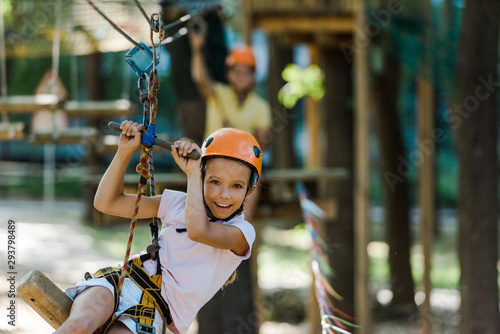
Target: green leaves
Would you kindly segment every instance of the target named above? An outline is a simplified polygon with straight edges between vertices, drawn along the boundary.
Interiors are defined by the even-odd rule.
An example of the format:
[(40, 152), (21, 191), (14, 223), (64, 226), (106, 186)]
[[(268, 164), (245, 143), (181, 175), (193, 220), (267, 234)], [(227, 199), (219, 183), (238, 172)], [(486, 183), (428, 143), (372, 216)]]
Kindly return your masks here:
[(324, 94), (324, 86), (323, 88), (324, 75), (320, 68), (316, 65), (312, 65), (307, 68), (303, 68), (295, 64), (288, 64), (282, 72), (282, 77), (287, 83), (278, 91), (278, 100), (287, 108), (293, 108), (299, 99), (305, 96), (308, 96), (316, 100), (318, 100), (322, 98)]

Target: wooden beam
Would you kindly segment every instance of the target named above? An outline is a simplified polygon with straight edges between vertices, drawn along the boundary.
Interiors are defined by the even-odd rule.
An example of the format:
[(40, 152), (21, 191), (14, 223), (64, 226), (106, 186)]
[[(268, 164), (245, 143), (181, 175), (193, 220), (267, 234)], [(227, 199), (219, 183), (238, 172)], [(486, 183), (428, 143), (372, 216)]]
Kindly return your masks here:
[(55, 329), (59, 328), (64, 322), (68, 318), (73, 301), (40, 271), (35, 270), (30, 272), (22, 278), (17, 288), (17, 291), (20, 297), (42, 317), (46, 321)]
[(43, 133), (37, 133), (35, 132), (30, 134), (29, 139), (30, 143), (35, 144), (57, 143), (58, 144), (80, 144), (83, 142), (97, 142), (99, 137), (99, 133), (97, 129), (90, 127), (83, 128), (78, 128), (65, 130), (57, 132)]
[(311, 33), (315, 32), (341, 34), (353, 34), (355, 23), (353, 16), (323, 15), (307, 16), (298, 14), (280, 15), (267, 14), (257, 14), (252, 17), (252, 23), (253, 27), (262, 29), (269, 33), (282, 34), (305, 33)]
[(57, 95), (51, 94), (38, 94), (31, 96), (20, 96), (0, 97), (0, 112), (4, 112), (16, 114), (30, 114), (38, 110), (44, 110), (53, 111), (60, 110), (65, 111), (69, 117), (100, 118), (107, 117), (127, 116), (135, 112), (135, 106), (129, 100), (124, 99), (105, 101), (63, 101), (58, 99)]
[[(307, 160), (307, 167), (317, 168), (321, 167), (322, 161), (321, 162), (320, 149), (320, 111), (319, 102), (310, 97), (306, 97), (305, 101), (306, 103), (306, 125), (307, 131), (309, 138), (309, 144)], [(318, 65), (318, 47), (314, 45), (309, 46), (310, 52), (311, 64)]]
[[(369, 176), (370, 170), (369, 155), (369, 129), (370, 99), (368, 53), (367, 48), (360, 48), (355, 54), (354, 62), (355, 88), (355, 123), (354, 127), (355, 145), (354, 217), (355, 247), (355, 308), (357, 324), (361, 326), (355, 333), (362, 334), (371, 333), (371, 308), (369, 288), (369, 260), (367, 252), (367, 247), (370, 240), (370, 231), (369, 216), (370, 202), (369, 187), (370, 181)], [(356, 23), (358, 27), (364, 27), (365, 21), (364, 1), (360, 1), (358, 10), (356, 14)]]
[(135, 108), (128, 99), (120, 99), (119, 100), (103, 101), (67, 101), (64, 105), (63, 109), (69, 117), (99, 118), (107, 117), (112, 118), (122, 116), (127, 116), (131, 114), (135, 111)]
[(434, 121), (434, 89), (430, 82), (419, 77), (417, 84), (418, 90), (418, 100), (419, 110), (418, 125), (419, 141), (422, 147), (426, 147), (421, 152), (422, 162), (420, 166), (419, 189), (419, 197), (421, 217), (421, 241), (423, 252), (424, 265), (423, 282), (423, 287), (425, 298), (421, 306), (422, 320), (422, 333), (427, 334), (432, 334), (432, 310), (430, 300), (432, 287), (431, 276), (430, 278), (431, 270), (432, 246), (434, 223), (435, 199), (434, 161), (435, 151), (435, 143), (433, 139)]
[[(424, 300), (420, 307), (422, 319), (422, 334), (429, 334), (433, 333), (432, 309), (430, 301), (432, 288), (432, 284), (430, 275), (431, 271), (435, 202), (434, 157), (435, 157), (434, 122), (434, 87), (432, 86), (433, 68), (432, 58), (427, 54), (420, 60), (420, 64), (428, 69), (427, 73), (423, 72), (426, 77), (418, 77), (417, 82), (418, 110), (418, 137), (420, 145), (422, 161), (419, 170), (419, 186), (418, 184), (421, 225), (421, 242), (422, 246), (424, 267), (423, 279)], [(430, 15), (432, 7), (430, 0), (418, 1), (417, 9), (417, 13), (427, 20), (432, 20)], [(433, 33), (428, 24), (423, 36), (423, 42), (432, 45)]]
[(25, 137), (24, 130), (25, 126), (24, 123), (20, 122), (1, 122), (0, 125), (0, 140), (4, 141), (11, 140), (20, 140), (24, 138)]
[(39, 95), (25, 96), (20, 96), (0, 97), (0, 111), (4, 111), (10, 113), (32, 113), (33, 111), (42, 109), (49, 110), (56, 110), (60, 108), (61, 102), (58, 97), (54, 94), (37, 94)]

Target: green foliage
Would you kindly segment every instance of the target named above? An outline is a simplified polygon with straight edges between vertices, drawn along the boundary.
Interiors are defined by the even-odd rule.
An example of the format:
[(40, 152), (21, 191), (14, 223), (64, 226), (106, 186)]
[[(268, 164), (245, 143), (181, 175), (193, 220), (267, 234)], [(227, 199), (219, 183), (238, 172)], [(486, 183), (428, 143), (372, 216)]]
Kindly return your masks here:
[(320, 68), (316, 65), (312, 65), (305, 69), (295, 64), (288, 64), (282, 72), (282, 77), (287, 83), (278, 91), (278, 99), (284, 106), (290, 109), (294, 107), (298, 100), (305, 96), (309, 96), (317, 100), (321, 99), (324, 94), (324, 86), (323, 88), (324, 75)]

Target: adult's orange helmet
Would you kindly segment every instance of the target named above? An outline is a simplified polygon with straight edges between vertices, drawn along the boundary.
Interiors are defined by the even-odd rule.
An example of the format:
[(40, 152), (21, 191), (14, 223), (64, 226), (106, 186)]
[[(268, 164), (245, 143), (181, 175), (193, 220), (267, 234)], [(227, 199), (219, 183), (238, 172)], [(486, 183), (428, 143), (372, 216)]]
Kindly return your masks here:
[(211, 157), (225, 157), (244, 162), (251, 167), (253, 174), (251, 186), (256, 184), (260, 177), (262, 170), (262, 151), (257, 141), (252, 135), (245, 131), (234, 128), (221, 128), (207, 137), (202, 146), (202, 152), (201, 157), (203, 161)]
[(248, 46), (243, 46), (233, 49), (229, 54), (226, 59), (226, 66), (230, 67), (236, 65), (243, 65), (248, 66), (255, 69), (256, 65), (256, 61), (252, 49)]

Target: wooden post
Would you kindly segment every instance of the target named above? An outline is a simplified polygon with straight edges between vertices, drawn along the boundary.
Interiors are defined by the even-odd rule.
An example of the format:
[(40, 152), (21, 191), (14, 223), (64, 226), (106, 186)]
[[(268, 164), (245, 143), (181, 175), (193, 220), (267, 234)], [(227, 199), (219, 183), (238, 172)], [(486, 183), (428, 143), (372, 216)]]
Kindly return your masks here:
[(64, 322), (68, 318), (73, 301), (40, 271), (35, 270), (30, 272), (22, 278), (18, 286), (17, 291), (20, 297), (30, 306), (46, 321), (55, 329), (59, 328)]
[[(317, 168), (321, 167), (320, 150), (319, 140), (320, 130), (320, 111), (319, 102), (310, 97), (306, 97), (306, 121), (307, 131), (309, 138), (309, 150), (307, 158), (307, 166), (311, 168)], [(311, 64), (318, 64), (318, 47), (315, 45), (309, 45)]]
[[(370, 100), (369, 83), (368, 52), (367, 47), (361, 47), (354, 55), (355, 87), (354, 91), (355, 99), (355, 117), (354, 134), (355, 138), (354, 203), (355, 256), (355, 307), (357, 324), (362, 326), (356, 333), (363, 334), (371, 333), (371, 313), (368, 287), (369, 279), (369, 260), (367, 252), (367, 246), (370, 240), (369, 209), (370, 204), (369, 197), (369, 110)], [(363, 1), (359, 1), (356, 13), (356, 23), (358, 27), (354, 33), (362, 32), (365, 22), (365, 14)]]
[[(435, 200), (434, 164), (435, 148), (435, 142), (433, 138), (434, 120), (434, 89), (431, 81), (433, 76), (432, 69), (433, 69), (432, 58), (427, 52), (421, 61), (423, 68), (420, 72), (424, 77), (418, 78), (417, 86), (418, 102), (418, 127), (419, 141), (418, 153), (422, 159), (420, 167), (419, 190), (419, 194), (421, 222), (421, 241), (424, 261), (423, 288), (425, 298), (421, 306), (422, 326), (422, 334), (432, 334), (432, 313), (430, 301), (432, 286), (430, 274), (431, 268), (432, 245), (434, 222)], [(431, 12), (431, 2), (428, 0), (419, 2), (419, 14), (430, 22), (432, 21)], [(422, 40), (427, 45), (432, 45), (432, 33), (429, 22)]]
[(435, 143), (432, 137), (434, 125), (434, 89), (430, 82), (421, 78), (418, 81), (418, 94), (419, 108), (418, 117), (419, 139), (420, 146), (419, 151), (422, 161), (420, 168), (419, 193), (421, 218), (421, 240), (423, 252), (424, 263), (423, 286), (425, 298), (421, 306), (421, 311), (423, 322), (422, 334), (432, 334), (432, 312), (430, 302), (430, 298), (432, 286), (430, 275), (431, 267), (432, 246), (434, 219), (435, 203), (434, 182), (434, 161)]

